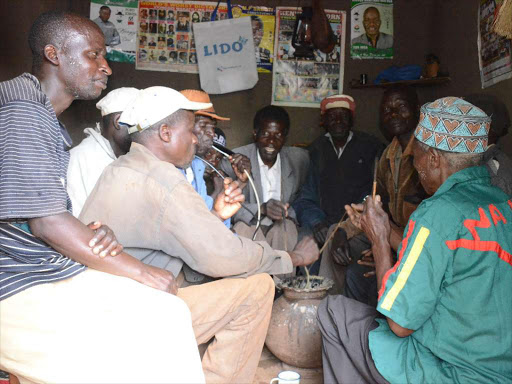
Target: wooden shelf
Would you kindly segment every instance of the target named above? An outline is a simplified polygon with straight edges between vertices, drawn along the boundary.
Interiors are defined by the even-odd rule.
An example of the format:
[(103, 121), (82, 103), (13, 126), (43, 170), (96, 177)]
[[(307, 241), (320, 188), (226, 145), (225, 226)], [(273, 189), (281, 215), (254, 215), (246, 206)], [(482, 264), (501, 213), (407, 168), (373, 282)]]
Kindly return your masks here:
[(426, 86), (442, 85), (450, 82), (452, 78), (448, 77), (435, 77), (437, 78), (424, 79), (412, 80), (393, 82), (386, 82), (378, 84), (366, 84), (364, 85), (357, 83), (352, 82), (349, 84), (350, 88), (355, 89), (378, 88), (384, 88), (396, 85)]

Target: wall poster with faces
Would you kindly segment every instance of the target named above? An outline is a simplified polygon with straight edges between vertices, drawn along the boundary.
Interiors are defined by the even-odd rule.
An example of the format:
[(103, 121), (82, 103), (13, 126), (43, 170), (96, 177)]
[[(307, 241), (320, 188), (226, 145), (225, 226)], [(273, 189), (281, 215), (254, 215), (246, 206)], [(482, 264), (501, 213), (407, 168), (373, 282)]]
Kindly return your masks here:
[[(209, 22), (217, 2), (196, 2), (140, 1), (138, 25), (136, 69), (141, 70), (166, 71), (192, 73), (198, 73), (196, 49), (192, 28), (192, 23)], [(225, 4), (221, 4), (217, 12), (217, 19), (223, 19), (227, 17), (227, 9)]]
[[(192, 23), (210, 22), (217, 2), (197, 1), (167, 2), (169, 1), (139, 1), (139, 12), (136, 69), (193, 73), (199, 73), (193, 34)], [(272, 69), (275, 17), (273, 8), (257, 6), (233, 5), (232, 10), (234, 18), (241, 17), (251, 17), (257, 61), (258, 71), (270, 73)], [(228, 17), (226, 3), (220, 3), (215, 20), (222, 20)]]

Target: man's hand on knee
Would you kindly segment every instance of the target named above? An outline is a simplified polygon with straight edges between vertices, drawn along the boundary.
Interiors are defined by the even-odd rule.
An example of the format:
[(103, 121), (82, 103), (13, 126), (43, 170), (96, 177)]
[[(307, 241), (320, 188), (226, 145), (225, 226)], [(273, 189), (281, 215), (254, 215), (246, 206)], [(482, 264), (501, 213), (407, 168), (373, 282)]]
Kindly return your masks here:
[(141, 283), (156, 289), (176, 295), (178, 291), (178, 286), (174, 276), (171, 272), (160, 268), (153, 267), (148, 265), (143, 265), (145, 266), (142, 271), (138, 280)]
[(373, 256), (372, 250), (371, 248), (361, 252), (362, 258), (356, 262), (358, 263), (358, 264), (369, 267), (373, 268), (374, 269), (364, 273), (363, 276), (367, 278), (370, 277), (375, 276), (376, 273), (375, 268), (375, 262)]
[(315, 225), (313, 229), (313, 235), (318, 244), (319, 245), (323, 245), (325, 242), (327, 235), (329, 227), (327, 223), (323, 222), (320, 223)]
[(271, 219), (275, 221), (279, 221), (283, 219), (283, 215), (286, 218), (288, 215), (288, 211), (289, 205), (275, 199), (271, 199), (265, 203), (265, 215)]
[(346, 232), (340, 227), (336, 232), (333, 237), (332, 244), (330, 250), (330, 254), (336, 264), (343, 266), (349, 265), (352, 260), (350, 254), (350, 249), (348, 241)]

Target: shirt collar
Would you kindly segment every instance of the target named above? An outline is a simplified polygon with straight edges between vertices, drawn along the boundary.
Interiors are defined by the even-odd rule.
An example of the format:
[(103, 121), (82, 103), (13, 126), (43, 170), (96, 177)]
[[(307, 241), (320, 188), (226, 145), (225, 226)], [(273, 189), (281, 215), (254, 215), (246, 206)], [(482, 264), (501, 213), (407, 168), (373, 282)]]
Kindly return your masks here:
[(184, 172), (187, 180), (191, 185), (194, 181), (195, 177), (194, 178), (194, 173), (191, 166), (188, 166)]
[(489, 174), (487, 170), (484, 166), (477, 166), (473, 167), (466, 168), (451, 175), (438, 189), (435, 193), (434, 196), (440, 195), (448, 191), (453, 187), (458, 184), (468, 181), (478, 179), (489, 179)]
[(101, 130), (99, 122), (98, 124), (97, 122), (95, 128), (85, 128), (84, 133), (88, 136), (92, 137), (105, 152), (110, 157), (114, 160), (117, 158), (111, 146), (109, 141), (101, 134)]
[(261, 169), (264, 167), (268, 169), (269, 170), (280, 168), (280, 153), (278, 153), (276, 160), (273, 166), (269, 168), (267, 165), (265, 165), (259, 154), (259, 150), (257, 148), (257, 157), (260, 170)]
[(42, 91), (41, 85), (38, 79), (33, 75), (27, 72), (26, 72), (22, 74), (21, 77), (26, 78), (32, 82), (33, 82), (38, 91)]
[(344, 146), (338, 150), (329, 132), (325, 134), (325, 137), (327, 137), (331, 143), (333, 148), (339, 159), (344, 151), (344, 150), (353, 137), (353, 133), (354, 132), (350, 131), (346, 142)]
[[(389, 146), (389, 151), (388, 149), (386, 159), (391, 160), (395, 159), (396, 153), (399, 151), (401, 151), (401, 147), (398, 138), (395, 136)], [(403, 158), (408, 156), (412, 156), (413, 152), (413, 148), (414, 136), (412, 134), (407, 145), (401, 156)]]
[(143, 145), (132, 141), (129, 153), (133, 154), (138, 152), (144, 155), (144, 156), (148, 156), (160, 161), (161, 160), (147, 148)]
[(72, 147), (73, 142), (64, 124), (58, 120), (50, 100), (48, 96), (42, 91), (41, 83), (37, 77), (29, 73), (23, 73), (20, 77), (26, 78), (33, 83), (36, 89), (44, 95), (45, 99), (45, 103), (46, 107), (51, 109), (59, 125), (61, 136), (63, 140), (65, 145), (68, 149)]

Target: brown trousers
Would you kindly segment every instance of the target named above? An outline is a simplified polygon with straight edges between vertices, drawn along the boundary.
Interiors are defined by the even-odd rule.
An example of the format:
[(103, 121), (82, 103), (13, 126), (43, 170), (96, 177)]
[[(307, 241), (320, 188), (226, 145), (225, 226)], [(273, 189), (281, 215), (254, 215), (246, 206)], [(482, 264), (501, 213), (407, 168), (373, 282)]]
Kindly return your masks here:
[(192, 317), (192, 324), (198, 345), (205, 343), (212, 339), (203, 357), (202, 362), (206, 383), (252, 383), (260, 358), (270, 318), (275, 289), (272, 279), (266, 274), (260, 274), (244, 279), (224, 279), (205, 284), (190, 286), (179, 289), (178, 296), (183, 299), (190, 309)]
[[(258, 231), (255, 240), (258, 241), (266, 241), (273, 249), (286, 251), (290, 251), (294, 249), (297, 243), (298, 235), (297, 227), (293, 221), (286, 219), (286, 224), (282, 221), (274, 222), (265, 236), (261, 228)], [(239, 221), (233, 227), (234, 231), (240, 236), (252, 239), (256, 227), (255, 225), (249, 226), (243, 222)]]

